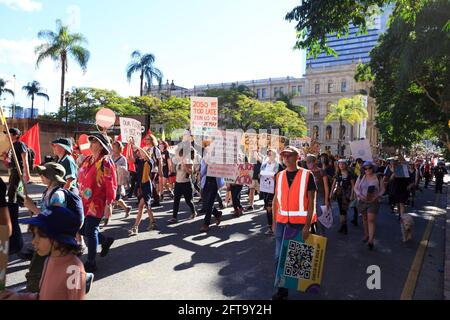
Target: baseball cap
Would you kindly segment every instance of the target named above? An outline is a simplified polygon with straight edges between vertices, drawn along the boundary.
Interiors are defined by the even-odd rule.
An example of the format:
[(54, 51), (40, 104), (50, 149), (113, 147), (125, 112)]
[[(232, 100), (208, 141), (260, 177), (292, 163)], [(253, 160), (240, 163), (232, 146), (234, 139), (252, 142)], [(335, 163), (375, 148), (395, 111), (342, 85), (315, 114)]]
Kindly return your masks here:
[(313, 162), (317, 160), (317, 157), (313, 154), (308, 154), (306, 157), (306, 162)]
[[(9, 128), (9, 130), (8, 130), (10, 134), (17, 135), (21, 135), (21, 131), (17, 128)], [(8, 134), (6, 133), (8, 132), (4, 131), (3, 130), (4, 134)]]
[(83, 223), (84, 217), (66, 208), (57, 206), (49, 206), (36, 217), (32, 218), (22, 219), (21, 223), (39, 227), (41, 229), (46, 233), (49, 238), (56, 241), (61, 244), (65, 244), (77, 246), (76, 235)]
[(74, 153), (73, 152), (72, 148), (72, 142), (70, 139), (64, 138), (59, 138), (53, 141), (52, 142), (53, 145), (58, 145), (65, 149), (70, 154)]
[(287, 146), (280, 154), (281, 156), (286, 155), (295, 154), (300, 155), (300, 151), (295, 147), (291, 146)]

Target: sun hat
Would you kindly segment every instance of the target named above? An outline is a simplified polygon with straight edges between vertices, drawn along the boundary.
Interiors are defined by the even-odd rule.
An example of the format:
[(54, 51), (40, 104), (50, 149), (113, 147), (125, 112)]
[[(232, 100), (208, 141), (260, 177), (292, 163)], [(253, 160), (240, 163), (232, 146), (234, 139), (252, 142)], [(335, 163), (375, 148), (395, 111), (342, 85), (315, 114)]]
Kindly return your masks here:
[(65, 149), (69, 154), (71, 154), (73, 153), (73, 149), (72, 142), (70, 139), (64, 138), (59, 138), (53, 141), (52, 140), (52, 145), (58, 145)]
[(47, 178), (52, 181), (55, 181), (66, 184), (66, 180), (64, 178), (66, 174), (66, 171), (64, 167), (60, 164), (53, 162), (49, 162), (42, 165), (37, 166), (36, 169), (39, 174), (46, 177)]

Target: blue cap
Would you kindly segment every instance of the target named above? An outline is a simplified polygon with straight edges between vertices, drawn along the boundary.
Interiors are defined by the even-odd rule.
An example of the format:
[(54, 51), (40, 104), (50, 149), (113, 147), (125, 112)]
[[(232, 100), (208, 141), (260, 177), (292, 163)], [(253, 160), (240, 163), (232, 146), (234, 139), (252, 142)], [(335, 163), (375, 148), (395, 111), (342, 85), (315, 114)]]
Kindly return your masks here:
[(77, 246), (78, 244), (75, 238), (81, 227), (85, 217), (81, 217), (76, 213), (64, 207), (49, 206), (36, 217), (32, 218), (22, 219), (21, 223), (39, 227), (42, 231), (46, 233), (49, 238), (58, 242), (59, 243)]

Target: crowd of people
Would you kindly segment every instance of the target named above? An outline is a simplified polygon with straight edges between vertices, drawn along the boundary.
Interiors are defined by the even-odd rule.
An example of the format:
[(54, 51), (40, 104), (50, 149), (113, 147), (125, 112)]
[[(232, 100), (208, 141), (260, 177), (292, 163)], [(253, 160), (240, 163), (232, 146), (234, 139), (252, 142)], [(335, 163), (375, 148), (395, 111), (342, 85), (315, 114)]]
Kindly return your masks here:
[[(415, 193), (422, 190), (419, 184), (423, 179), (425, 189), (434, 176), (436, 192), (442, 192), (443, 178), (447, 172), (444, 163), (433, 158), (414, 157), (407, 161), (400, 155), (384, 160), (369, 161), (333, 156), (327, 153), (303, 155), (297, 148), (289, 146), (283, 149), (254, 150), (244, 161), (253, 164), (252, 182), (245, 188), (239, 184), (226, 182), (224, 178), (207, 175), (211, 157), (210, 141), (204, 141), (199, 146), (188, 133), (178, 146), (170, 148), (168, 143), (148, 133), (139, 147), (131, 139), (125, 143), (112, 139), (101, 133), (89, 134), (90, 155), (83, 155), (70, 138), (58, 138), (52, 142), (53, 155), (45, 157), (45, 162), (35, 168), (46, 188), (38, 204), (18, 193), (19, 175), (11, 153), (5, 156), (10, 172), (9, 188), (6, 201), (6, 188), (0, 188), (0, 207), (9, 206), (11, 225), (11, 253), (31, 260), (27, 277), (27, 287), (24, 293), (5, 292), (0, 294), (1, 299), (83, 299), (97, 268), (97, 247), (101, 245), (100, 257), (108, 254), (115, 239), (103, 235), (100, 231), (101, 224), (107, 225), (115, 210), (122, 209), (127, 219), (135, 205), (138, 211), (135, 220), (128, 230), (128, 236), (132, 237), (143, 231), (140, 227), (145, 210), (148, 216), (147, 230), (151, 232), (159, 229), (154, 213), (165, 199), (171, 199), (173, 206), (172, 216), (164, 223), (179, 224), (180, 203), (182, 196), (190, 212), (189, 220), (205, 214), (200, 232), (209, 232), (213, 215), (216, 227), (220, 224), (225, 206), (232, 206), (235, 218), (255, 209), (256, 195), (263, 201), (268, 223), (263, 233), (276, 238), (275, 259), (278, 263), (283, 232), (287, 225), (300, 227), (305, 240), (311, 232), (326, 236), (329, 231), (316, 218), (322, 214), (320, 207), (330, 208), (335, 201), (339, 214), (339, 233), (348, 234), (349, 213), (353, 225), (358, 226), (360, 216), (363, 227), (363, 240), (371, 251), (375, 248), (376, 220), (382, 198), (387, 196), (392, 212), (398, 214), (400, 221), (407, 220), (406, 205), (414, 206)], [(31, 225), (34, 251), (23, 252), (17, 216), (18, 206), (25, 206), (34, 217), (21, 222)], [(17, 129), (9, 129), (25, 182), (29, 181), (26, 147), (18, 139), (21, 132)], [(63, 289), (64, 276), (49, 276), (55, 274), (67, 274), (59, 270), (71, 265), (80, 266), (79, 286)], [(260, 192), (260, 178), (273, 177), (274, 183), (271, 191)], [(288, 290), (280, 287), (272, 298), (286, 299)], [(249, 206), (244, 208), (241, 203), (241, 194), (248, 191)], [(85, 263), (79, 261), (83, 252), (87, 253)], [(226, 193), (222, 200), (221, 189)]]

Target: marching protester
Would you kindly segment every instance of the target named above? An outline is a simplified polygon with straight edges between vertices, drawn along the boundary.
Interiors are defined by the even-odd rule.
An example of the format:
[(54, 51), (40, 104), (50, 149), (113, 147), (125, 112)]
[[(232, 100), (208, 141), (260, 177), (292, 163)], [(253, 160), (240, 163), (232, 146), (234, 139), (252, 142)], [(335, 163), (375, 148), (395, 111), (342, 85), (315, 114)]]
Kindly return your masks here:
[(427, 189), (430, 181), (432, 180), (432, 168), (428, 160), (427, 159), (425, 163), (423, 166), (423, 176), (425, 181), (424, 184), (424, 188)]
[(78, 185), (83, 203), (85, 219), (81, 232), (87, 242), (88, 252), (88, 256), (84, 266), (87, 272), (95, 272), (97, 269), (96, 261), (97, 247), (100, 242), (102, 249), (100, 256), (103, 257), (107, 255), (111, 246), (115, 242), (113, 238), (103, 236), (99, 231), (99, 226), (105, 212), (105, 208), (113, 202), (116, 196), (117, 186), (115, 167), (114, 163), (110, 156), (111, 146), (107, 137), (100, 133), (95, 133), (89, 136), (91, 155), (84, 160), (80, 168), (79, 173)]
[(161, 181), (160, 181), (162, 185), (161, 190), (161, 194), (160, 196), (161, 200), (164, 200), (164, 192), (166, 189), (169, 193), (169, 194), (172, 199), (174, 198), (173, 187), (171, 183), (169, 181), (169, 177), (172, 172), (174, 172), (172, 160), (170, 154), (168, 150), (168, 143), (165, 141), (161, 141), (159, 145), (160, 153), (161, 151), (162, 161), (162, 176)]
[(367, 242), (369, 249), (373, 251), (375, 238), (376, 222), (376, 216), (378, 212), (380, 204), (379, 205), (379, 200), (384, 193), (385, 189), (383, 181), (375, 173), (376, 167), (372, 161), (367, 161), (363, 163), (362, 169), (364, 167), (364, 174), (358, 177), (354, 186), (354, 191), (358, 200), (358, 209), (361, 213), (363, 217), (364, 233), (364, 237), (363, 242)]
[(135, 143), (131, 140), (129, 144), (130, 145), (127, 156), (128, 160), (135, 162), (137, 182), (136, 180), (138, 207), (138, 213), (134, 225), (128, 232), (128, 236), (136, 236), (139, 232), (139, 226), (141, 222), (144, 209), (147, 209), (149, 220), (149, 225), (147, 229), (149, 231), (158, 229), (151, 206), (153, 185), (151, 181), (151, 175), (154, 164), (153, 160), (149, 154), (143, 149), (133, 144)]
[(86, 272), (82, 262), (78, 259), (77, 255), (79, 248), (78, 244), (75, 238), (83, 222), (83, 217), (77, 213), (63, 207), (53, 206), (49, 206), (36, 217), (22, 220), (21, 222), (30, 226), (33, 237), (32, 243), (37, 254), (45, 259), (38, 292), (28, 292), (18, 293), (8, 290), (6, 290), (0, 293), (0, 300), (81, 300), (85, 298), (86, 292)]
[[(192, 201), (193, 197), (193, 193), (191, 181), (191, 176), (193, 172), (193, 162), (191, 158), (191, 151), (188, 155), (184, 156), (184, 148), (179, 148), (177, 151), (175, 160), (176, 174), (176, 181), (174, 191), (173, 213), (173, 217), (168, 222), (168, 224), (174, 224), (178, 222), (177, 218), (178, 214), (180, 201), (182, 195), (184, 198), (186, 203), (191, 210), (191, 214), (190, 219), (194, 219), (197, 215), (194, 205)], [(192, 152), (195, 152), (193, 148), (192, 147)]]
[(162, 165), (162, 156), (159, 148), (158, 147), (158, 142), (155, 136), (150, 134), (145, 137), (145, 151), (149, 154), (151, 158), (153, 163), (151, 171), (152, 196), (153, 200), (151, 206), (156, 207), (160, 206), (160, 196), (161, 190), (160, 191), (159, 177), (163, 178)]
[[(308, 170), (298, 167), (298, 163), (300, 153), (297, 148), (289, 146), (282, 151), (281, 155), (286, 166), (286, 170), (279, 172), (276, 177), (275, 188), (275, 192), (273, 200), (273, 221), (272, 230), (275, 234), (276, 243), (275, 254), (275, 261), (277, 265), (280, 258), (282, 239), (287, 225), (302, 232), (302, 239), (307, 240), (309, 234), (316, 230), (311, 230), (311, 226), (316, 222), (317, 218), (315, 210), (315, 201), (317, 189), (313, 174)], [(284, 288), (278, 288), (277, 292), (272, 297), (273, 300), (285, 300), (288, 296), (288, 289)]]
[[(261, 170), (260, 174), (262, 179), (268, 176), (275, 179), (276, 174), (283, 170), (282, 166), (278, 160), (278, 155), (275, 149), (269, 149), (267, 153), (267, 157), (261, 166)], [(267, 235), (273, 235), (272, 227), (273, 221), (273, 214), (272, 209), (273, 201), (275, 190), (275, 184), (272, 190), (264, 192), (264, 207), (266, 211), (267, 219), (267, 225), (268, 227), (265, 233)]]
[(251, 158), (251, 162), (249, 162), (253, 164), (253, 168), (252, 183), (249, 187), (249, 205), (246, 209), (246, 211), (250, 211), (254, 210), (254, 201), (255, 193), (259, 193), (260, 192), (259, 177), (261, 169), (262, 161), (263, 160), (260, 153), (256, 150), (255, 150), (252, 157)]
[(336, 199), (338, 203), (340, 216), (340, 226), (339, 232), (344, 234), (348, 234), (347, 217), (347, 212), (351, 201), (353, 197), (353, 192), (355, 181), (355, 177), (353, 173), (349, 170), (347, 160), (341, 158), (338, 162), (338, 169), (333, 180), (331, 190), (331, 197)]
[(71, 140), (64, 138), (58, 138), (52, 142), (53, 152), (57, 159), (57, 163), (61, 164), (65, 168), (66, 175), (64, 178), (66, 181), (64, 188), (68, 189), (77, 194), (79, 194), (76, 182), (78, 168), (74, 159), (72, 156), (73, 149)]
[(448, 174), (446, 167), (445, 169), (445, 164), (443, 161), (439, 161), (441, 162), (438, 162), (438, 166), (434, 168), (433, 172), (435, 179), (435, 183), (436, 183), (435, 187), (435, 191), (436, 193), (440, 193), (442, 194), (443, 185), (444, 181), (444, 175), (447, 174)]
[(114, 162), (116, 170), (117, 186), (116, 198), (113, 204), (121, 207), (125, 212), (125, 218), (128, 218), (132, 209), (129, 205), (128, 207), (122, 198), (125, 194), (125, 187), (128, 183), (129, 179), (128, 164), (126, 157), (122, 154), (124, 149), (123, 144), (119, 141), (115, 141), (112, 146), (112, 158)]
[[(309, 153), (306, 158), (307, 169), (311, 171), (314, 176), (314, 179), (316, 183), (317, 188), (316, 197), (316, 210), (318, 213), (320, 209), (321, 211), (321, 206), (326, 206), (324, 207), (330, 208), (329, 183), (328, 176), (325, 171), (317, 166), (317, 157)], [(320, 229), (320, 234), (325, 234), (322, 225)], [(319, 221), (317, 225), (321, 225)]]
[(399, 219), (405, 212), (405, 207), (409, 197), (409, 190), (411, 182), (408, 169), (405, 163), (401, 162), (399, 158), (395, 157), (391, 162), (390, 166), (386, 169), (384, 178), (384, 182), (388, 185), (391, 196), (391, 206), (398, 206)]

